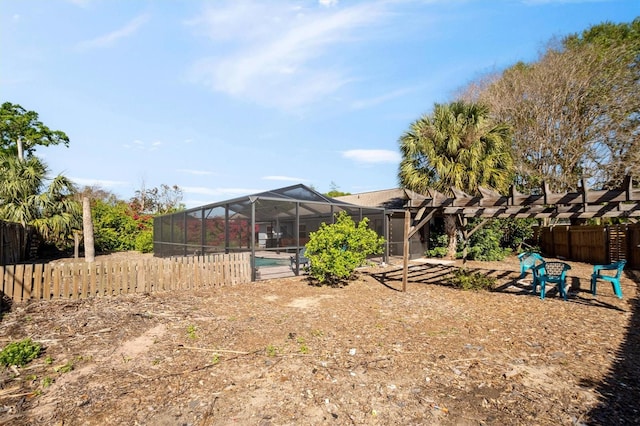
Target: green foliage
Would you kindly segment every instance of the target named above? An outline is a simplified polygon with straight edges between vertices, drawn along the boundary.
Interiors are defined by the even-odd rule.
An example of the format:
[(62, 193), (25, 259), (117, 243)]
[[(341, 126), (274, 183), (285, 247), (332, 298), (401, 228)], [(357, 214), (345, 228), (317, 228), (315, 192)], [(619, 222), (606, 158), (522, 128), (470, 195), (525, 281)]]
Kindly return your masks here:
[(14, 365), (23, 366), (39, 356), (41, 352), (42, 348), (40, 344), (28, 338), (17, 342), (13, 342), (6, 345), (0, 353), (0, 364), (6, 366)]
[[(503, 232), (501, 225), (501, 221), (497, 220), (490, 220), (475, 232), (469, 239), (469, 246), (467, 254), (467, 259), (471, 260), (486, 261), (498, 261), (502, 260), (510, 253), (510, 249), (501, 247), (501, 243)], [(477, 221), (470, 221), (469, 228), (473, 228)]]
[(310, 259), (309, 275), (321, 283), (336, 284), (350, 277), (358, 266), (362, 266), (369, 255), (382, 253), (384, 241), (376, 232), (368, 227), (369, 220), (365, 218), (356, 225), (352, 218), (344, 210), (335, 216), (335, 223), (328, 225), (324, 222), (317, 231), (310, 234), (310, 239), (306, 246), (306, 256)]
[[(81, 229), (81, 207), (73, 198), (75, 189), (71, 181), (60, 174), (51, 180), (47, 176), (48, 170), (46, 164), (36, 157), (32, 156), (22, 160), (0, 151), (0, 220), (5, 220), (32, 226), (36, 228), (45, 241), (62, 248), (72, 240), (73, 230)], [(50, 180), (49, 186), (44, 184)]]
[(153, 251), (153, 229), (145, 229), (140, 232), (136, 238), (135, 243), (135, 250), (144, 253), (149, 253)]
[(478, 186), (487, 186), (499, 191), (506, 191), (512, 180), (514, 172), (510, 146), (511, 132), (509, 127), (501, 123), (493, 122), (489, 115), (489, 109), (483, 104), (459, 101), (448, 104), (435, 104), (432, 116), (424, 116), (412, 123), (399, 140), (402, 157), (398, 176), (402, 187), (423, 193), (430, 187), (442, 192), (449, 192), (452, 186), (471, 194), (478, 193)]
[(502, 233), (500, 247), (508, 248), (513, 252), (520, 252), (524, 243), (532, 239), (534, 235), (534, 227), (537, 223), (537, 219), (497, 219), (496, 222), (497, 222)]
[(94, 235), (96, 251), (109, 252), (135, 250), (143, 251), (147, 250), (152, 251), (152, 217), (148, 215), (141, 215), (134, 212), (126, 202), (118, 200), (95, 200), (92, 207), (92, 214), (94, 229)]
[(457, 288), (464, 290), (472, 290), (476, 291), (481, 290), (491, 290), (496, 283), (496, 279), (476, 272), (472, 272), (466, 269), (462, 268), (454, 271), (453, 275), (447, 279), (449, 284)]
[[(447, 255), (448, 238), (446, 234), (442, 233), (431, 232), (429, 239), (429, 248), (426, 252), (427, 257), (441, 258)], [(443, 230), (439, 231), (443, 233)]]
[[(512, 252), (519, 252), (525, 241), (530, 240), (533, 236), (533, 227), (536, 223), (534, 219), (494, 219), (487, 222), (472, 234), (468, 243), (467, 254), (467, 259), (483, 261), (501, 261)], [(431, 226), (429, 234), (429, 249), (425, 254), (430, 257), (444, 257), (447, 253), (448, 238), (440, 221), (436, 221), (435, 225)], [(478, 224), (480, 220), (471, 220), (466, 229), (472, 229)], [(462, 242), (458, 241), (457, 257), (462, 257)]]
[(5, 102), (0, 107), (0, 150), (14, 156), (18, 157), (18, 140), (22, 144), (26, 157), (31, 156), (38, 145), (43, 146), (62, 144), (68, 146), (69, 142), (69, 138), (64, 132), (50, 129), (40, 121), (37, 113), (33, 111), (28, 111), (18, 104), (13, 104), (9, 102)]

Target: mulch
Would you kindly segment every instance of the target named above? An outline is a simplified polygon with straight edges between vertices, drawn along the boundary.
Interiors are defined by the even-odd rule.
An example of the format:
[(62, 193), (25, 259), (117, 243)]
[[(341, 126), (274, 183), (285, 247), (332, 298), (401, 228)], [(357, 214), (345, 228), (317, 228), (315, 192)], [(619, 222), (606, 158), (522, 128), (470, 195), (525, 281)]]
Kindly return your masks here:
[(601, 285), (596, 298), (588, 291), (592, 265), (571, 262), (569, 300), (565, 302), (552, 289), (543, 300), (530, 292), (530, 276), (521, 281), (517, 259), (510, 258), (503, 262), (467, 262), (464, 267), (496, 278), (494, 291), (463, 291), (446, 285), (446, 277), (463, 264), (417, 264), (410, 267), (407, 291), (402, 293), (402, 271), (398, 264), (363, 269), (355, 280), (342, 287), (314, 286), (304, 277), (281, 278), (248, 284), (177, 293), (140, 294), (82, 300), (64, 300), (18, 304), (0, 320), (0, 344), (28, 337), (43, 344), (45, 353), (24, 368), (5, 368), (0, 375), (0, 424), (119, 425), (223, 425), (410, 424), (475, 425), (640, 424), (640, 314), (638, 293), (639, 271), (626, 271), (622, 280), (623, 300), (615, 297), (610, 286)]

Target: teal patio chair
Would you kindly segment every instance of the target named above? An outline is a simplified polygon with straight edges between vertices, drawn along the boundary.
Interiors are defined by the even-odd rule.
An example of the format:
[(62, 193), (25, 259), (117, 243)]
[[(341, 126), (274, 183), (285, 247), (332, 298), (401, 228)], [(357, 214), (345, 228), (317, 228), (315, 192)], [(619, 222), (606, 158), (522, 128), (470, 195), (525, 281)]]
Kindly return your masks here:
[[(621, 260), (607, 265), (594, 265), (593, 272), (591, 279), (591, 291), (594, 296), (596, 295), (596, 289), (597, 281), (600, 280), (611, 282), (615, 295), (622, 300), (622, 292), (620, 283), (620, 279), (627, 260)], [(616, 271), (613, 276), (602, 272), (604, 271), (615, 271)]]
[[(299, 266), (302, 267), (307, 267), (309, 266), (310, 262), (309, 258), (305, 256), (306, 250), (305, 246), (299, 250), (298, 254), (298, 258)], [(290, 257), (291, 268), (295, 270), (296, 264), (296, 256), (294, 255)]]
[(555, 261), (545, 261), (539, 265), (535, 266), (533, 270), (534, 277), (533, 288), (535, 295), (536, 285), (540, 285), (540, 297), (543, 301), (545, 297), (547, 283), (555, 284), (564, 300), (567, 300), (566, 279), (566, 272), (571, 269), (571, 266), (567, 263)]
[(520, 263), (521, 274), (519, 278), (524, 278), (526, 274), (527, 270), (532, 269), (536, 266), (544, 262), (544, 258), (540, 254), (533, 252), (525, 252), (518, 255)]

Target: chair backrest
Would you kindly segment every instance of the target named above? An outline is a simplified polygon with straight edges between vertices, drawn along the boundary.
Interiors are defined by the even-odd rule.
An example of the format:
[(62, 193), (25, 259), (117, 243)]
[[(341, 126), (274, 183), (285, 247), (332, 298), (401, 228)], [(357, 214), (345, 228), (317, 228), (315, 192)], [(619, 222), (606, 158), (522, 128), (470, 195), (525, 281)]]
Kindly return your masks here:
[(526, 253), (522, 253), (518, 256), (522, 265), (529, 267), (533, 266), (538, 262), (544, 262), (544, 260), (542, 256), (537, 253), (533, 252), (524, 252)]
[(571, 266), (563, 262), (558, 262), (553, 261), (549, 262), (545, 262), (544, 265), (546, 275), (552, 277), (560, 277), (565, 274), (567, 270), (571, 269)]
[(620, 277), (625, 266), (627, 261), (624, 259), (614, 263), (616, 266), (617, 271), (616, 276), (616, 278), (620, 278)]

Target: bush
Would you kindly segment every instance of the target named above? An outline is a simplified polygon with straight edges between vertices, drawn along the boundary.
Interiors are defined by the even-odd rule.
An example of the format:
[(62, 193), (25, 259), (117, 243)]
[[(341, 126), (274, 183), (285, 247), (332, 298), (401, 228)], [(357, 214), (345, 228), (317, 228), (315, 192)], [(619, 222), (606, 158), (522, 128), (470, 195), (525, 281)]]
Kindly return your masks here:
[[(490, 220), (482, 227), (477, 230), (470, 238), (467, 256), (468, 260), (489, 261), (502, 261), (511, 251), (510, 249), (501, 247), (501, 243), (503, 234), (502, 221), (498, 220)], [(477, 221), (470, 221), (469, 228), (476, 227)]]
[(0, 353), (0, 364), (7, 366), (14, 365), (23, 366), (39, 356), (41, 352), (41, 345), (28, 338), (21, 341), (9, 343)]
[(369, 219), (365, 218), (356, 225), (351, 217), (344, 211), (336, 215), (336, 222), (330, 225), (322, 223), (319, 230), (310, 234), (310, 239), (306, 246), (305, 255), (310, 259), (309, 275), (321, 283), (337, 284), (341, 281), (351, 277), (356, 268), (363, 265), (369, 255), (382, 253), (384, 241), (376, 232), (368, 227)]
[(142, 253), (149, 253), (153, 251), (153, 231), (149, 229), (142, 230), (138, 235), (135, 240), (135, 250), (136, 250)]
[(484, 275), (480, 273), (473, 273), (463, 268), (455, 270), (452, 276), (448, 280), (449, 284), (457, 288), (464, 290), (491, 290), (495, 284), (496, 280), (495, 278)]

